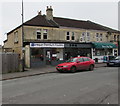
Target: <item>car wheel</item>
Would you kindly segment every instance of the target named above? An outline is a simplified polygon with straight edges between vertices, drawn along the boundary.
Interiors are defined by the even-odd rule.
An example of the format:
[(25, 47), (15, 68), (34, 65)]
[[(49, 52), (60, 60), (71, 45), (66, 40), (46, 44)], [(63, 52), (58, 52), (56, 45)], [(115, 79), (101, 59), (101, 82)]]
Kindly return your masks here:
[(60, 73), (64, 72), (61, 70), (60, 70), (56, 70)]
[(94, 65), (90, 65), (89, 67), (89, 71), (92, 71), (94, 69)]
[(74, 66), (71, 67), (71, 71), (72, 73), (76, 72), (76, 67)]
[(107, 64), (108, 68), (110, 66), (108, 62)]

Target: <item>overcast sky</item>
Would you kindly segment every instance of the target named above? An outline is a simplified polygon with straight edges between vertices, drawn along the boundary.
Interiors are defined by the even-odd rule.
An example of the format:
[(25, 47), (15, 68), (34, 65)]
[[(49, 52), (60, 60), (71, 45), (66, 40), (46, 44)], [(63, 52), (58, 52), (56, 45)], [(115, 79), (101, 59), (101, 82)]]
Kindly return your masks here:
[[(38, 11), (42, 10), (42, 14), (46, 14), (46, 6), (52, 6), (53, 10), (53, 16), (58, 17), (68, 18), (82, 20), (89, 20), (97, 23), (103, 25), (107, 26), (114, 29), (118, 29), (118, 0), (96, 0), (97, 2), (89, 0), (89, 3), (88, 0), (84, 0), (84, 2), (80, 0), (72, 0), (68, 2), (64, 0), (64, 2), (61, 0), (56, 1), (58, 2), (53, 2), (56, 0), (52, 0), (52, 2), (49, 2), (46, 0), (43, 2), (41, 2), (37, 0), (29, 0), (29, 2), (26, 0), (24, 0), (22, 1), (24, 1), (24, 22), (36, 16)], [(7, 33), (18, 26), (22, 23), (22, 19), (21, 15), (22, 11), (22, 7), (21, 2), (22, 0), (12, 0), (7, 1), (5, 0), (1, 2), (0, 3), (0, 11), (1, 15), (0, 19), (2, 27), (1, 25), (0, 28), (0, 44), (4, 44), (1, 42), (7, 39), (6, 34)]]

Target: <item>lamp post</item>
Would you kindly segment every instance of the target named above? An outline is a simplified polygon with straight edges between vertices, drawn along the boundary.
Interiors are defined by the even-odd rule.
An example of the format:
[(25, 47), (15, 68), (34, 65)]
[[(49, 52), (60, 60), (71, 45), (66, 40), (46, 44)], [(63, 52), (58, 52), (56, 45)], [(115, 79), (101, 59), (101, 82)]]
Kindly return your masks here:
[(22, 17), (22, 71), (24, 71), (24, 26), (23, 25), (24, 21), (24, 17), (23, 4), (23, 0), (22, 1), (22, 15), (21, 13)]

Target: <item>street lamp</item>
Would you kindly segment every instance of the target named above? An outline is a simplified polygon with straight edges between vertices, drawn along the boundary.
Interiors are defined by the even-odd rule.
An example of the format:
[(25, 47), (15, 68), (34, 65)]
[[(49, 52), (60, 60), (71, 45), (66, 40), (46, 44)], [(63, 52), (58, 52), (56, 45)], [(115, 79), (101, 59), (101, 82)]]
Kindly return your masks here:
[(22, 17), (22, 71), (24, 71), (24, 25), (23, 27), (24, 19), (24, 13), (23, 8), (24, 10), (23, 5), (23, 0), (22, 1), (22, 15), (21, 13)]

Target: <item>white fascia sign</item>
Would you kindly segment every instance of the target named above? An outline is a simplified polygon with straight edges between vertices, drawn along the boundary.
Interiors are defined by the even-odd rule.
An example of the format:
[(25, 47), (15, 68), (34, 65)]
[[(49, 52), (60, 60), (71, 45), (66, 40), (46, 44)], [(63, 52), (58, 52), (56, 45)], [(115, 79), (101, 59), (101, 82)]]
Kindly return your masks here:
[(62, 43), (30, 43), (30, 47), (33, 48), (64, 48), (64, 44)]

